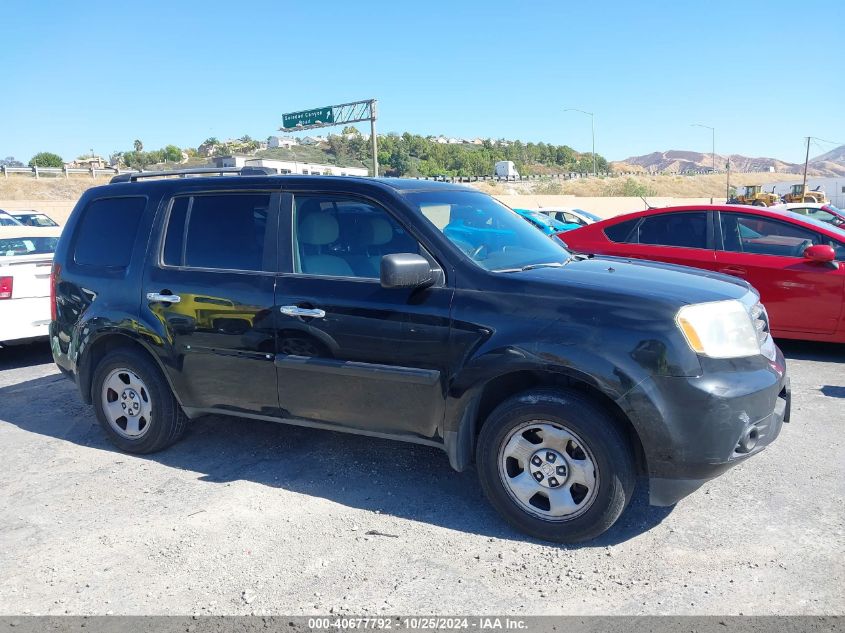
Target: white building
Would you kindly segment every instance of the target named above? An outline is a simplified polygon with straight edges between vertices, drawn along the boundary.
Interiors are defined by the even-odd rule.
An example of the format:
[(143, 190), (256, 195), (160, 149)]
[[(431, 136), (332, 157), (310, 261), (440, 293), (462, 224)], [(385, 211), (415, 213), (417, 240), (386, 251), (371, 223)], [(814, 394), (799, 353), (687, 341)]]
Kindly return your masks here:
[[(808, 190), (813, 190), (818, 187), (825, 192), (831, 203), (839, 208), (845, 208), (845, 176), (840, 176), (836, 177), (808, 177), (807, 182), (807, 186)], [(766, 191), (772, 191), (773, 186), (775, 194), (782, 195), (790, 192), (793, 184), (802, 184), (803, 178), (801, 174), (796, 174), (794, 180), (782, 182), (764, 184), (762, 188)]]
[(288, 136), (269, 136), (267, 143), (268, 148), (283, 148), (287, 149), (294, 146), (298, 145), (299, 143), (298, 139)]
[(235, 156), (214, 157), (214, 166), (219, 168), (226, 167), (233, 167), (240, 168), (249, 166), (269, 168), (279, 174), (325, 175), (344, 176), (368, 176), (369, 172), (366, 168), (346, 167), (334, 165), (316, 164), (302, 162), (250, 157), (250, 156), (235, 155)]

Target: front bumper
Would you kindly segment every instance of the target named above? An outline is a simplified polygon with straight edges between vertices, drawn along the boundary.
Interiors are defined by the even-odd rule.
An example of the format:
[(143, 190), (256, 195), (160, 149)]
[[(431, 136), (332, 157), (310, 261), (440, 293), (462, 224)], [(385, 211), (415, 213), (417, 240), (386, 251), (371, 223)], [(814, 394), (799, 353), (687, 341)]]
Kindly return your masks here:
[(708, 481), (721, 474), (730, 468), (761, 451), (776, 439), (782, 428), (783, 423), (789, 422), (791, 411), (791, 393), (790, 382), (787, 377), (782, 390), (777, 397), (775, 409), (770, 415), (754, 424), (750, 424), (744, 432), (748, 434), (759, 428), (756, 444), (751, 450), (740, 452), (736, 450), (723, 462), (709, 463), (702, 469), (705, 476), (698, 478), (673, 478), (655, 477), (649, 478), (649, 501), (651, 505), (660, 506), (673, 505), (699, 488)]
[(784, 422), (789, 422), (791, 410), (791, 395), (790, 382), (782, 354), (778, 349), (774, 362), (764, 359), (719, 365), (715, 363), (697, 378), (657, 378), (629, 400), (631, 413), (642, 439), (648, 471), (651, 504), (661, 506), (673, 505), (708, 481), (763, 450), (777, 438)]

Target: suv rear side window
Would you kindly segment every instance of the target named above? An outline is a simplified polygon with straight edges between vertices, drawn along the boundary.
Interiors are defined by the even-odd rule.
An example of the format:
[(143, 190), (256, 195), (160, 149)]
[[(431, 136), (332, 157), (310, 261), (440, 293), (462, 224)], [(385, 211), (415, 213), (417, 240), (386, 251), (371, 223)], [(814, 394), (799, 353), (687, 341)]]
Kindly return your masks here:
[(92, 201), (84, 210), (76, 234), (73, 259), (79, 265), (108, 268), (125, 268), (129, 263), (141, 215), (146, 205), (146, 197), (128, 197), (103, 198)]
[(271, 193), (228, 193), (176, 197), (171, 208), (163, 252), (163, 261), (165, 265), (230, 270), (261, 271)]

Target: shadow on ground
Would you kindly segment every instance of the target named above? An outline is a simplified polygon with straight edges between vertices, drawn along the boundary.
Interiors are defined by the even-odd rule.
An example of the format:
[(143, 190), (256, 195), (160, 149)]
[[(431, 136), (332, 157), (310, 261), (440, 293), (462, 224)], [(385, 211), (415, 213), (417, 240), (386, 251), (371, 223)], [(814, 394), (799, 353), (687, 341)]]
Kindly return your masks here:
[(823, 362), (845, 362), (845, 344), (830, 343), (824, 342), (801, 341), (778, 339), (777, 343), (783, 352), (786, 359), (818, 361)]
[[(143, 458), (171, 467), (199, 473), (199, 480), (216, 483), (244, 480), (332, 500), (337, 503), (484, 536), (524, 541), (532, 540), (508, 527), (484, 500), (474, 469), (457, 474), (449, 466), (445, 454), (434, 448), (355, 435), (221, 416), (211, 416), (193, 421), (185, 437), (169, 449)], [(11, 423), (24, 430), (98, 450), (115, 452), (96, 420), (92, 407), (82, 405), (73, 383), (56, 374), (0, 387), (0, 421)], [(641, 478), (630, 506), (614, 527), (600, 538), (581, 547), (601, 547), (627, 541), (659, 524), (673, 509), (648, 506), (647, 481)], [(29, 349), (16, 361), (4, 358), (0, 370), (45, 363), (43, 352)]]

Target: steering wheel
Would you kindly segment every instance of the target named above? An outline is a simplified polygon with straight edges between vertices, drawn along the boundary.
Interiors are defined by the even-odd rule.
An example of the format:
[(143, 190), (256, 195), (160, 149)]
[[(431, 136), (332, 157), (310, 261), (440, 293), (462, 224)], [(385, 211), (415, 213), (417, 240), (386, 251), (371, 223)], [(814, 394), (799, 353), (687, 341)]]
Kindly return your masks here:
[(813, 245), (813, 241), (806, 239), (798, 245), (793, 255), (797, 257), (804, 257), (804, 251), (809, 247)]
[(468, 242), (458, 239), (452, 239), (452, 242), (465, 254), (474, 260), (477, 260), (479, 255), (488, 247), (485, 243), (477, 247), (474, 246)]
[(476, 261), (480, 259), (480, 255), (487, 249), (487, 244), (482, 244), (475, 248), (470, 256)]

